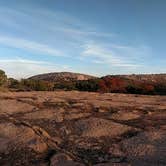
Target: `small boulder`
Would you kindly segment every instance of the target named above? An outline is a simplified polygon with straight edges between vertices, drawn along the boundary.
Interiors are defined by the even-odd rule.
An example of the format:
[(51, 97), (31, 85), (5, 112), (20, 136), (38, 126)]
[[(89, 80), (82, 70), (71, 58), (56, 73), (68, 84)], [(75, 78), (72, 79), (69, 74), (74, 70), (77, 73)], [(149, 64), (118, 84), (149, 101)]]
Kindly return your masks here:
[(83, 164), (76, 162), (73, 161), (68, 155), (62, 153), (54, 155), (51, 159), (51, 163), (50, 166), (85, 166)]

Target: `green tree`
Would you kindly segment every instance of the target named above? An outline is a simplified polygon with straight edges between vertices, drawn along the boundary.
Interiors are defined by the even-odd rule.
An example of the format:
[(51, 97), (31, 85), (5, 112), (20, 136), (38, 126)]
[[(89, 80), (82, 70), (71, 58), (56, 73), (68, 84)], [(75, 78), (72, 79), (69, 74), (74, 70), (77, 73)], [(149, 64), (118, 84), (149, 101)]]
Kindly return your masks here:
[(50, 82), (39, 80), (23, 79), (20, 81), (20, 86), (22, 90), (27, 90), (42, 91), (52, 91), (54, 87), (54, 84)]
[(7, 81), (7, 77), (4, 71), (2, 70), (0, 70), (0, 86), (2, 86), (6, 85)]
[(76, 89), (82, 91), (89, 91), (94, 92), (98, 91), (99, 87), (99, 80), (97, 79), (90, 79), (92, 80), (88, 80), (78, 81), (76, 84)]
[(17, 80), (13, 78), (9, 78), (8, 81), (8, 87), (11, 88), (18, 89), (20, 85), (20, 82)]

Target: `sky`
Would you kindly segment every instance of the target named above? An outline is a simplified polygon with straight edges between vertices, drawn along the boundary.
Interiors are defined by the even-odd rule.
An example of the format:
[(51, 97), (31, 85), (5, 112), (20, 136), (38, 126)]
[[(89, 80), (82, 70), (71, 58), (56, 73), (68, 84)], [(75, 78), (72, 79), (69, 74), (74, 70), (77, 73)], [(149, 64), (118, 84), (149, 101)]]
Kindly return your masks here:
[(0, 0), (0, 69), (4, 69), (9, 77), (20, 78), (25, 78), (37, 74), (52, 72), (60, 72), (65, 71), (89, 74), (97, 76), (103, 76), (109, 74), (129, 74), (152, 73), (166, 73), (166, 57), (165, 53), (166, 47), (166, 0), (76, 0)]

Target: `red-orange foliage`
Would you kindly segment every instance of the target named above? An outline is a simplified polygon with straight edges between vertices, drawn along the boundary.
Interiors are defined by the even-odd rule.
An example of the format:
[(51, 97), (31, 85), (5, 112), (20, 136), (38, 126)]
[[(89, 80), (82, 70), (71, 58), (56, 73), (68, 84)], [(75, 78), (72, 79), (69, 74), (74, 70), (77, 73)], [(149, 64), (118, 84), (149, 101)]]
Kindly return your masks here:
[(100, 80), (98, 84), (99, 88), (99, 91), (102, 92), (109, 92), (109, 89), (106, 84), (104, 80)]
[(105, 83), (107, 87), (109, 90), (109, 91), (114, 92), (125, 92), (125, 83), (123, 79), (115, 77), (110, 77), (112, 78), (107, 77), (105, 78), (104, 79)]
[(145, 93), (154, 92), (155, 89), (153, 85), (145, 84), (143, 86), (143, 90)]

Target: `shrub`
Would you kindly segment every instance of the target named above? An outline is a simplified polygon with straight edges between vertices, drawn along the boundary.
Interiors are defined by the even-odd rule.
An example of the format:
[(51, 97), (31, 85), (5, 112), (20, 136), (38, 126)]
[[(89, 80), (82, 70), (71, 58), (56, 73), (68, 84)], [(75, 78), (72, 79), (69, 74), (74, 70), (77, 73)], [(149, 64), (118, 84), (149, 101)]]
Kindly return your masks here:
[(20, 85), (19, 81), (13, 78), (9, 78), (8, 81), (8, 87), (11, 88), (18, 89)]
[(137, 87), (133, 85), (130, 85), (126, 87), (126, 89), (127, 93), (136, 94), (142, 94), (143, 93), (141, 88), (139, 87)]
[(75, 86), (77, 90), (84, 91), (89, 91), (94, 92), (98, 91), (99, 87), (99, 80), (97, 79), (91, 79), (93, 80), (89, 80), (77, 81)]
[(155, 89), (153, 85), (148, 84), (144, 84), (142, 85), (143, 93), (146, 94), (154, 94), (155, 93)]
[(74, 81), (63, 81), (55, 83), (54, 84), (54, 89), (58, 89), (69, 90), (76, 90), (76, 87), (74, 86), (76, 86)]
[(166, 95), (166, 85), (164, 84), (156, 84), (154, 87), (155, 94), (162, 95)]
[(109, 92), (109, 89), (106, 84), (104, 80), (100, 80), (99, 83), (99, 92)]
[(20, 87), (24, 90), (28, 90), (43, 91), (52, 91), (54, 87), (54, 84), (50, 82), (39, 80), (24, 79), (23, 78), (20, 82)]
[(104, 77), (99, 83), (99, 88), (100, 90), (99, 91), (103, 92), (107, 92), (120, 93), (118, 92), (122, 93), (126, 92), (125, 85), (125, 81), (123, 79), (116, 77)]
[(5, 86), (7, 83), (7, 77), (4, 71), (2, 70), (0, 70), (0, 86)]

